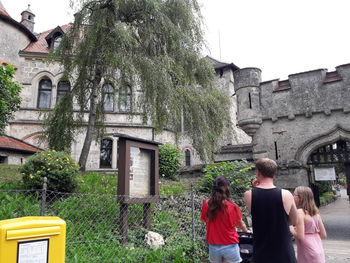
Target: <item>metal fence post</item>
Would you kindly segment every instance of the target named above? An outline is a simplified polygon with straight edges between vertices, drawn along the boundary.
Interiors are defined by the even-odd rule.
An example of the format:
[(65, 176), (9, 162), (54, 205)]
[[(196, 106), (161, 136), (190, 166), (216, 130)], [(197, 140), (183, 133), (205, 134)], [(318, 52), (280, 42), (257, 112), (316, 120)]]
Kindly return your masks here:
[(41, 205), (40, 216), (45, 216), (46, 203), (47, 191), (47, 177), (44, 177), (44, 180), (42, 192)]
[(194, 194), (194, 187), (192, 183), (191, 185), (191, 200), (192, 216), (192, 239), (194, 243), (196, 238), (195, 233), (195, 211)]

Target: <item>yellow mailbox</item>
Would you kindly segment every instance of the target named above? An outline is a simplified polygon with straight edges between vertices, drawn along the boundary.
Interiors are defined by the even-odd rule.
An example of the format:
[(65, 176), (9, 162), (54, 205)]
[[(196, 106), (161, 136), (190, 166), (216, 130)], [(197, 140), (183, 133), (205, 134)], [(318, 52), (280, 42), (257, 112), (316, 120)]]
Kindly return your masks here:
[(66, 225), (65, 221), (57, 217), (24, 217), (0, 221), (0, 263), (65, 263), (65, 258)]

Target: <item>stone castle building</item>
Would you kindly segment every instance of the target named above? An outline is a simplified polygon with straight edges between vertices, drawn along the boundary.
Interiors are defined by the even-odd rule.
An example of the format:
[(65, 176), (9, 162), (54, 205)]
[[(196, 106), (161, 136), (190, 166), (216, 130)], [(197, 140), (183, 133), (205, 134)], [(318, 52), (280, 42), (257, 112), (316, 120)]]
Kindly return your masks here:
[(323, 167), (342, 166), (350, 183), (350, 64), (337, 66), (335, 72), (329, 72), (325, 69), (321, 69), (289, 75), (288, 79), (283, 81), (275, 80), (261, 82), (261, 70), (257, 68), (248, 68), (240, 69), (234, 72), (234, 85), (237, 97), (237, 109), (238, 125), (248, 134), (252, 137), (252, 143), (246, 154), (249, 155), (249, 149), (252, 158), (257, 159), (263, 157), (268, 157), (276, 160), (279, 165), (279, 173), (277, 177), (277, 183), (282, 186), (292, 188), (301, 185), (308, 185), (313, 183), (315, 179), (314, 172), (314, 167)]
[[(227, 161), (241, 159), (253, 160), (262, 157), (270, 157), (279, 163), (279, 173), (277, 177), (277, 185), (292, 188), (298, 185), (307, 185), (314, 182), (314, 167), (342, 165), (350, 182), (350, 64), (338, 66), (333, 73), (323, 69), (289, 75), (288, 80), (274, 80), (262, 82), (260, 69), (254, 68), (239, 69), (236, 65), (223, 63), (208, 57), (217, 73), (216, 83), (218, 88), (225, 92), (231, 99), (231, 119), (234, 127), (225, 133), (221, 150), (215, 157), (215, 161)], [(0, 0), (0, 63), (14, 64), (17, 68), (15, 79), (23, 86), (21, 107), (6, 129), (6, 134), (22, 142), (34, 145), (39, 150), (46, 145), (39, 140), (42, 133), (43, 112), (53, 108), (60, 96), (70, 90), (70, 83), (62, 79), (62, 69), (58, 63), (47, 64), (46, 59), (51, 49), (60, 43), (61, 38), (69, 25), (64, 25), (38, 34), (34, 33), (35, 15), (29, 8), (21, 13), (21, 22), (14, 20), (6, 11)], [(121, 90), (116, 101), (110, 101), (106, 118), (106, 137), (101, 141), (94, 142), (90, 150), (87, 166), (88, 170), (116, 170), (118, 133), (143, 139), (176, 144), (184, 153), (184, 165), (190, 166), (201, 163), (189, 139), (183, 136), (177, 141), (172, 131), (165, 131), (156, 135), (151, 123), (143, 123), (141, 114), (136, 114), (135, 102), (140, 94), (136, 86), (126, 90)], [(77, 160), (81, 151), (84, 133), (76, 134), (76, 140), (72, 147), (72, 155)], [(6, 160), (3, 155), (2, 160)]]
[[(57, 26), (56, 28), (39, 33), (35, 33), (35, 15), (29, 8), (21, 13), (21, 22), (17, 21), (10, 16), (0, 1), (0, 63), (16, 65), (17, 71), (14, 79), (23, 87), (22, 94), (22, 106), (6, 129), (6, 134), (37, 147), (46, 148), (45, 143), (40, 140), (43, 129), (43, 112), (53, 108), (60, 96), (70, 91), (70, 83), (62, 79), (64, 69), (57, 63), (48, 64), (46, 60), (51, 50), (59, 44), (69, 25)], [(93, 142), (89, 154), (86, 170), (115, 170), (117, 166), (117, 146), (118, 138), (115, 134), (123, 134), (148, 140), (176, 144), (184, 153), (184, 165), (188, 166), (197, 164), (201, 162), (191, 144), (191, 140), (183, 136), (177, 141), (172, 131), (166, 130), (159, 134), (155, 133), (151, 123), (143, 123), (141, 113), (137, 114), (136, 102), (141, 92), (136, 86), (125, 89), (121, 89), (115, 101), (110, 100), (106, 106), (106, 134), (104, 140)], [(233, 72), (239, 68), (233, 64), (227, 64), (208, 57), (217, 73), (217, 87), (231, 97), (231, 122), (236, 123), (236, 97), (232, 97), (234, 93), (233, 80)], [(222, 145), (230, 145), (250, 142), (251, 138), (234, 124), (234, 128), (226, 132)], [(85, 133), (78, 133), (72, 146), (72, 157), (78, 161), (82, 146)], [(16, 160), (3, 156), (3, 162), (19, 163), (23, 162), (23, 158)]]

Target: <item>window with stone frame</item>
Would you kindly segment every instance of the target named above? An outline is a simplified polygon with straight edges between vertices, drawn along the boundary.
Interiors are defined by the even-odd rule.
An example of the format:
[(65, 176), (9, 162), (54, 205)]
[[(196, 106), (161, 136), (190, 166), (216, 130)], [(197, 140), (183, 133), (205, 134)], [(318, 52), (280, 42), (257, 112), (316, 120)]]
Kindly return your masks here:
[(38, 97), (38, 102), (37, 107), (40, 108), (50, 108), (51, 104), (52, 87), (52, 83), (50, 79), (46, 78), (39, 80), (39, 85), (38, 90), (39, 88)]
[(56, 103), (59, 103), (60, 99), (67, 93), (70, 92), (71, 88), (70, 82), (66, 80), (63, 80), (59, 81), (57, 88), (57, 92)]
[(119, 89), (119, 98), (118, 102), (119, 106), (119, 112), (131, 112), (132, 110), (132, 90), (130, 86), (125, 86)]
[(106, 112), (113, 112), (114, 110), (114, 88), (111, 84), (107, 83), (108, 84), (104, 84), (103, 89), (103, 111)]
[(100, 155), (100, 168), (112, 168), (112, 156), (113, 144), (113, 140), (111, 139), (103, 139), (101, 140)]

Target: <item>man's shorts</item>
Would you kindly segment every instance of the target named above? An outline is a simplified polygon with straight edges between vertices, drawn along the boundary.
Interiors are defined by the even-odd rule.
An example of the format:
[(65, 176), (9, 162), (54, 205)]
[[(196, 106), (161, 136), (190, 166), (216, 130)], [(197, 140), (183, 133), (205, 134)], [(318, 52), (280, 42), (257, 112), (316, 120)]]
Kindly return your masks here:
[(209, 244), (209, 259), (211, 263), (224, 263), (222, 262), (229, 263), (238, 263), (242, 261), (242, 259), (240, 256), (240, 252), (238, 244), (226, 245), (217, 245)]

